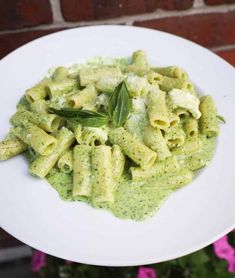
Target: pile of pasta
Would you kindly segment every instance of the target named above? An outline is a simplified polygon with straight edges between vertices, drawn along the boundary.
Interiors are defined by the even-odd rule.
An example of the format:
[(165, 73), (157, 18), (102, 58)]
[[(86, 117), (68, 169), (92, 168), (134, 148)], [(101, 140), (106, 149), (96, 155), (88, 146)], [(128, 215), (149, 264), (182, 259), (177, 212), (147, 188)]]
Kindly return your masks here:
[[(211, 95), (199, 97), (192, 82), (185, 71), (176, 66), (162, 67), (150, 67), (145, 51), (135, 51), (130, 59), (114, 59), (111, 63), (100, 60), (73, 67), (59, 67), (33, 87), (27, 90), (17, 107), (17, 111), (11, 119), (12, 128), (7, 136), (0, 144), (0, 159), (5, 160), (26, 151), (30, 153), (32, 158), (29, 167), (29, 172), (34, 176), (45, 178), (53, 168), (73, 176), (72, 194), (74, 199), (81, 197), (89, 198), (94, 204), (113, 203), (118, 182), (124, 175), (135, 182), (148, 180), (166, 173), (175, 173), (180, 167), (180, 163), (177, 159), (177, 154), (182, 154), (190, 155), (202, 148), (203, 142), (202, 138), (211, 138), (217, 136), (219, 132), (219, 127), (216, 108)], [(65, 107), (108, 113), (110, 96), (121, 82), (125, 82), (131, 103), (128, 116), (123, 126), (114, 126), (109, 120), (104, 126), (87, 126), (75, 119), (67, 119), (49, 112), (49, 108), (60, 109)], [(192, 172), (204, 166), (200, 162), (197, 166), (181, 171), (184, 183), (192, 181)]]

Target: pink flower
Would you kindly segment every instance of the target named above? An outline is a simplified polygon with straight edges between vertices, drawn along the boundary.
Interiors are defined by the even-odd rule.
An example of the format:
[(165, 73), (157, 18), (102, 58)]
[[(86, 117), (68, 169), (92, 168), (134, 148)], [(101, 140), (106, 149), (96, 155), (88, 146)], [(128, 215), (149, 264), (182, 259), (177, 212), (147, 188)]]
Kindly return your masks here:
[(154, 269), (149, 267), (139, 267), (138, 272), (137, 278), (157, 278), (156, 273)]
[(228, 265), (228, 271), (231, 272), (235, 272), (235, 248), (230, 245), (228, 241), (228, 237), (227, 235), (225, 236), (213, 243), (214, 249), (216, 256), (227, 261)]
[(37, 272), (46, 265), (46, 254), (38, 250), (35, 250), (35, 251), (32, 256), (31, 263), (31, 269), (33, 272)]

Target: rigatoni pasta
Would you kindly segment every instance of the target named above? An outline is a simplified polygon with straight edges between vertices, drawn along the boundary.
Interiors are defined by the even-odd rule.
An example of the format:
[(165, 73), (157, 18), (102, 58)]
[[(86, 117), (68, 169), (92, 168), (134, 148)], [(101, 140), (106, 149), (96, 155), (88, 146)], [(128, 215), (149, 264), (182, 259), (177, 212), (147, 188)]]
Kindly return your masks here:
[(90, 146), (82, 145), (78, 145), (74, 148), (73, 155), (74, 162), (73, 181), (73, 186), (72, 193), (75, 198), (79, 196), (87, 196), (85, 197), (91, 196), (92, 189), (91, 178), (91, 148)]
[(0, 142), (0, 160), (7, 160), (27, 150), (27, 144), (26, 144), (22, 141), (17, 138), (13, 139), (3, 140), (4, 141)]
[(44, 79), (33, 87), (27, 90), (25, 95), (28, 102), (31, 103), (32, 103), (37, 100), (45, 99), (48, 94), (47, 89), (46, 91), (46, 86), (48, 86), (52, 81), (50, 79), (46, 78)]
[(49, 105), (45, 99), (40, 99), (38, 100), (37, 100), (31, 103), (30, 105), (30, 109), (32, 112), (41, 113), (47, 114), (48, 112)]
[(70, 92), (74, 89), (76, 89), (76, 87), (77, 83), (75, 79), (67, 78), (65, 79), (63, 79), (55, 80), (46, 85), (46, 91), (47, 91), (50, 98), (56, 98), (61, 96)]
[(172, 155), (167, 145), (167, 141), (163, 136), (161, 130), (158, 128), (153, 128), (153, 127), (149, 125), (145, 128), (144, 135), (144, 143), (151, 149), (157, 153), (158, 160), (164, 160)]
[(147, 168), (152, 166), (155, 161), (157, 157), (157, 154), (146, 146), (133, 137), (133, 136), (122, 128), (118, 128), (110, 131), (109, 135), (109, 139), (112, 144), (116, 144), (119, 145), (125, 154), (132, 159), (132, 160), (143, 168)]
[(186, 131), (187, 136), (191, 137), (193, 136), (197, 136), (198, 132), (198, 122), (197, 120), (193, 118), (189, 118), (185, 123), (184, 127), (185, 133)]
[(210, 137), (217, 136), (219, 132), (219, 123), (218, 121), (216, 108), (213, 100), (211, 96), (204, 96), (200, 101), (200, 106), (199, 108), (202, 114), (200, 119), (200, 123), (201, 129), (203, 134), (205, 134)]
[(179, 66), (171, 66), (167, 67), (157, 67), (153, 68), (153, 70), (162, 75), (164, 75), (172, 78), (176, 78), (184, 80), (187, 80), (188, 76), (186, 72), (178, 67)]
[(107, 58), (100, 57), (88, 60), (85, 64), (79, 64), (66, 67), (60, 66), (50, 71), (45, 78), (28, 90), (18, 103), (16, 112), (11, 118), (12, 129), (0, 144), (0, 160), (7, 160), (23, 152), (29, 161), (29, 173), (33, 176), (47, 179), (63, 200), (74, 201), (84, 201), (94, 207), (107, 209), (120, 218), (142, 220), (153, 215), (166, 197), (179, 188), (191, 182), (195, 172), (207, 165), (212, 158), (219, 130), (217, 110), (211, 96), (200, 96), (185, 70), (173, 65), (162, 67), (150, 65), (145, 51), (139, 50), (134, 52), (130, 58)]
[(91, 107), (95, 105), (95, 100), (97, 96), (97, 93), (95, 87), (92, 85), (88, 85), (86, 88), (80, 91), (73, 94), (67, 98), (67, 104), (69, 107), (76, 108), (80, 109), (88, 106)]
[(151, 126), (156, 127), (161, 129), (165, 129), (169, 127), (170, 126), (170, 122), (168, 110), (166, 104), (166, 94), (164, 91), (158, 90), (151, 90), (148, 95), (147, 100), (147, 106), (149, 119)]
[(45, 156), (48, 155), (53, 152), (57, 145), (57, 139), (51, 135), (47, 134), (44, 130), (26, 120), (24, 120), (20, 125), (13, 129), (12, 130), (15, 136), (16, 136), (26, 144), (33, 148), (33, 149), (41, 155)]
[(73, 156), (73, 150), (67, 150), (60, 158), (58, 161), (58, 167), (62, 172), (70, 174), (73, 170), (74, 165)]
[(92, 204), (96, 206), (103, 203), (112, 203), (114, 200), (114, 196), (113, 192), (115, 187), (115, 184), (113, 180), (113, 175), (112, 158), (111, 147), (102, 145), (100, 146), (96, 146), (92, 148), (91, 154), (92, 176)]
[(171, 157), (164, 161), (162, 161), (156, 162), (153, 166), (148, 169), (143, 169), (139, 167), (131, 167), (130, 170), (132, 177), (133, 180), (136, 181), (141, 180), (145, 180), (149, 178), (154, 178), (152, 177), (160, 176), (164, 174), (164, 172), (168, 172), (172, 173), (179, 169), (179, 165), (176, 158), (175, 157)]
[(47, 132), (54, 132), (59, 128), (61, 121), (60, 117), (57, 116), (57, 115), (41, 113), (36, 113), (29, 111), (19, 111), (21, 112), (17, 112), (11, 119), (11, 123), (15, 126), (17, 126), (21, 125), (22, 121), (28, 120), (30, 122), (36, 125), (41, 128)]
[(113, 173), (113, 177), (117, 179), (121, 177), (124, 171), (125, 163), (125, 156), (123, 152), (122, 151), (121, 147), (118, 145), (113, 145), (112, 148), (112, 161)]
[(159, 87), (163, 90), (167, 92), (168, 92), (173, 89), (177, 88), (178, 89), (186, 90), (190, 92), (194, 90), (194, 88), (193, 84), (189, 81), (182, 79), (173, 78), (165, 76), (163, 76), (163, 77), (159, 82)]
[(44, 178), (51, 170), (55, 165), (59, 159), (63, 154), (66, 150), (68, 150), (74, 141), (74, 136), (72, 132), (65, 128), (63, 128), (56, 134), (56, 138), (58, 142), (58, 143), (56, 147), (53, 151), (53, 152), (48, 155), (40, 156), (34, 160), (31, 164), (29, 168), (30, 173), (35, 176), (42, 178)]

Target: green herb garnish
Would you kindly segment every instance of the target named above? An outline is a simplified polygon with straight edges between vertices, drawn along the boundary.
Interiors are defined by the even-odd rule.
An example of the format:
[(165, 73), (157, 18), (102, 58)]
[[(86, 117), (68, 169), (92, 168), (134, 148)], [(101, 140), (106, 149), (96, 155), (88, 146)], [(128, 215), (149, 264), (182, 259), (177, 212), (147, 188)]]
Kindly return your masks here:
[(95, 111), (87, 110), (82, 110), (74, 108), (63, 108), (59, 110), (53, 108), (49, 108), (49, 112), (56, 114), (64, 118), (76, 120), (80, 123), (85, 126), (95, 127), (99, 127), (104, 125), (107, 123), (108, 119), (108, 118), (107, 114), (101, 113)]
[(124, 81), (123, 81), (116, 87), (109, 100), (108, 112), (109, 116), (113, 123), (115, 127), (119, 127), (123, 125), (127, 119), (129, 112), (130, 105), (130, 101), (129, 92)]
[(220, 115), (218, 115), (216, 116), (221, 123), (225, 124), (226, 122), (225, 118), (222, 116)]
[(117, 86), (111, 96), (110, 95), (108, 110), (108, 116), (107, 114), (89, 110), (84, 110), (73, 108), (62, 108), (59, 110), (53, 108), (49, 108), (49, 112), (56, 114), (64, 118), (69, 119), (77, 120), (81, 124), (85, 126), (98, 127), (105, 125), (108, 121), (110, 119), (115, 127), (119, 127), (123, 125), (128, 117), (130, 106), (130, 99), (128, 90), (124, 81)]

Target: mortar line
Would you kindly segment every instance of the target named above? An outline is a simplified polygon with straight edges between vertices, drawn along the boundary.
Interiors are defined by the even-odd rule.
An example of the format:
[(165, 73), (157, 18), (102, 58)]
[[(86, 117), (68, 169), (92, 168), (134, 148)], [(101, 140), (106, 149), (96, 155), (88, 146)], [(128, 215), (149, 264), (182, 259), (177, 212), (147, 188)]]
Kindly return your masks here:
[(51, 7), (53, 16), (53, 23), (51, 24), (56, 23), (65, 23), (64, 19), (62, 15), (60, 0), (50, 0)]
[(204, 1), (205, 0), (194, 0), (193, 4), (193, 8), (197, 8), (206, 7), (207, 6)]
[(233, 44), (231, 45), (219, 46), (210, 48), (211, 50), (215, 52), (224, 51), (231, 50), (235, 50), (235, 44)]

